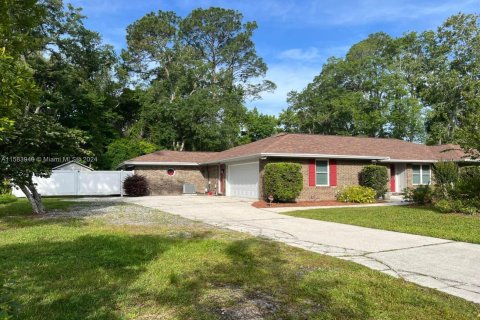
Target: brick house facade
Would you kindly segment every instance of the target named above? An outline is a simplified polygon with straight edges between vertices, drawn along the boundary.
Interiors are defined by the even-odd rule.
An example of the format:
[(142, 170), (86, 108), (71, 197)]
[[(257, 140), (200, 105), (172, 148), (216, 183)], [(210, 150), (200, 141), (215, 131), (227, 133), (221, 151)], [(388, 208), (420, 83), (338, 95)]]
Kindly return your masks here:
[[(193, 184), (198, 193), (210, 192), (211, 194), (253, 198), (264, 198), (262, 189), (265, 164), (273, 162), (291, 162), (300, 164), (303, 177), (303, 188), (298, 200), (302, 201), (321, 200), (333, 200), (341, 189), (347, 186), (359, 184), (359, 174), (363, 167), (373, 163), (386, 167), (391, 180), (389, 184), (392, 192), (402, 192), (404, 187), (415, 187), (414, 182), (419, 176), (418, 172), (414, 172), (414, 168), (422, 167), (423, 173), (431, 172), (430, 165), (441, 160), (466, 161), (464, 153), (456, 146), (451, 145), (431, 147), (395, 139), (386, 139), (294, 134), (281, 134), (221, 152), (189, 152), (159, 151), (129, 160), (119, 166), (125, 169), (133, 169), (137, 174), (144, 175), (149, 182), (152, 195), (167, 195), (182, 194), (183, 184)], [(328, 183), (321, 185), (316, 184), (316, 160), (328, 166)]]

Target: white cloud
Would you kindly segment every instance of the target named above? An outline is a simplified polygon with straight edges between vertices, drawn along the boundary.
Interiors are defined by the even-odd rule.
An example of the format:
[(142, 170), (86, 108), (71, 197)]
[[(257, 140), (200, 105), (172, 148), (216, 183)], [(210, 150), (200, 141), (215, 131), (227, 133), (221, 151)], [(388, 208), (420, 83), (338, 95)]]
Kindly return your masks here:
[(309, 62), (314, 61), (318, 61), (316, 60), (322, 59), (322, 56), (317, 48), (311, 47), (307, 49), (304, 49), (297, 48), (286, 50), (280, 53), (278, 56), (281, 59), (285, 59), (303, 61)]
[(309, 0), (304, 5), (299, 12), (292, 12), (291, 18), (306, 25), (320, 25), (357, 26), (361, 25), (398, 22), (399, 23), (407, 22), (410, 25), (414, 20), (430, 27), (435, 27), (447, 17), (458, 12), (478, 12), (479, 0), (445, 0), (441, 1), (429, 0), (420, 1), (416, 0), (365, 0), (347, 1), (329, 0), (321, 1)]
[(252, 108), (256, 106), (261, 112), (274, 115), (278, 115), (283, 109), (287, 107), (287, 95), (291, 90), (299, 91), (305, 88), (308, 83), (312, 82), (314, 77), (320, 73), (321, 68), (321, 64), (306, 66), (299, 63), (293, 63), (284, 62), (280, 63), (271, 64), (267, 73), (266, 78), (274, 81), (278, 88), (272, 93), (265, 93), (262, 95), (262, 99), (247, 103), (248, 106)]

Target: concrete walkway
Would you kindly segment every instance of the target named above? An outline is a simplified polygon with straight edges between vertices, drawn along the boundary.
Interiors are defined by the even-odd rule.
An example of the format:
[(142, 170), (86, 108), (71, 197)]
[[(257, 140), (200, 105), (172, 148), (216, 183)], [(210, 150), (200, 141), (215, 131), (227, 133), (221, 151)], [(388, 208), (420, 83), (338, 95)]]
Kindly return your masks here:
[(342, 224), (287, 216), (274, 212), (270, 209), (254, 209), (249, 200), (224, 197), (183, 196), (153, 197), (123, 198), (123, 201), (153, 208), (194, 220), (237, 231), (245, 232), (283, 242), (289, 245), (355, 262), (396, 277), (445, 292), (480, 304), (480, 245), (368, 228)]

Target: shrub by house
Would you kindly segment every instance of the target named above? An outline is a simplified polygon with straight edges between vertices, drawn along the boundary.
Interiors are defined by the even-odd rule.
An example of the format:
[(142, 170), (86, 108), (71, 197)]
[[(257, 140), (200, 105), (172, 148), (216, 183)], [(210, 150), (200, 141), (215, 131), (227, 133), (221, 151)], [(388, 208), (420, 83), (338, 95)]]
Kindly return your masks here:
[(301, 171), (301, 164), (284, 162), (282, 163), (270, 163), (265, 166), (264, 173), (264, 195), (267, 200), (269, 195), (272, 195), (275, 202), (294, 202), (302, 190), (303, 186), (303, 177)]
[(149, 191), (148, 183), (146, 178), (143, 176), (135, 174), (135, 175), (130, 176), (125, 179), (123, 185), (125, 192), (128, 196), (143, 196), (148, 195)]
[(387, 168), (383, 166), (375, 165), (367, 165), (361, 170), (359, 178), (361, 186), (372, 188), (376, 193), (376, 198), (382, 197), (388, 190), (388, 186), (389, 178)]
[(343, 190), (337, 195), (337, 200), (341, 202), (366, 203), (371, 203), (375, 202), (376, 192), (375, 190), (369, 187), (359, 186), (353, 185), (347, 187)]

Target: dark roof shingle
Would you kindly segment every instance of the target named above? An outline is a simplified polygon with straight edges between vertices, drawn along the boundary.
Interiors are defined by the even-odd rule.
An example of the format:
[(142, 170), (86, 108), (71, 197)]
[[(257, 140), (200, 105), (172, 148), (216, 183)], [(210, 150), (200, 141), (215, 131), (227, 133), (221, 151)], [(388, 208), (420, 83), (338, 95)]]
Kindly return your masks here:
[(126, 162), (183, 162), (202, 163), (221, 162), (226, 160), (259, 155), (277, 154), (327, 155), (347, 157), (368, 157), (380, 159), (387, 158), (392, 160), (421, 161), (450, 160), (461, 160), (465, 158), (465, 154), (459, 146), (450, 144), (446, 145), (429, 146), (422, 144), (418, 144), (397, 139), (343, 136), (299, 134), (291, 134), (283, 133), (262, 140), (239, 146), (220, 152), (188, 152), (168, 151), (164, 150), (141, 156), (132, 159)]

